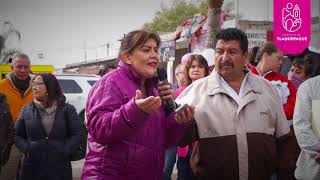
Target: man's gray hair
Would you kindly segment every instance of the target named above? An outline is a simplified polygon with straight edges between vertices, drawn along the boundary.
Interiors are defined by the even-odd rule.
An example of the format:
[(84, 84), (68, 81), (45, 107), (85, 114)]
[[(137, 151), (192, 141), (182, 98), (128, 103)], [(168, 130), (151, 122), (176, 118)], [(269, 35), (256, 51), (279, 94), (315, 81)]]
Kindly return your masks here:
[(12, 66), (16, 64), (14, 63), (16, 63), (18, 59), (27, 59), (30, 63), (30, 60), (28, 56), (29, 55), (27, 55), (23, 53), (15, 53), (12, 58), (11, 66), (12, 64)]

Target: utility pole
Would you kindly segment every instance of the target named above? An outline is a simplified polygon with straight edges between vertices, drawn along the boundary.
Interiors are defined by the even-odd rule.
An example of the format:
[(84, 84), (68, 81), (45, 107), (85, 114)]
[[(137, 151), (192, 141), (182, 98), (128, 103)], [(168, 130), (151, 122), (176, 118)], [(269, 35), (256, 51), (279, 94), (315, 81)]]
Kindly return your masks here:
[(236, 23), (235, 21), (236, 25), (236, 28), (240, 28), (239, 23), (239, 0), (236, 0), (236, 14), (235, 19)]
[(99, 45), (103, 47), (105, 46), (106, 48), (106, 54), (107, 52), (106, 56), (108, 57), (109, 55), (109, 51), (110, 45), (109, 41), (105, 44)]
[(85, 64), (87, 60), (86, 47), (86, 40), (84, 40), (84, 56)]
[(107, 49), (107, 58), (109, 55), (109, 50), (110, 44), (109, 41), (106, 45)]
[(98, 55), (97, 48), (95, 48), (96, 60), (97, 62), (98, 58)]

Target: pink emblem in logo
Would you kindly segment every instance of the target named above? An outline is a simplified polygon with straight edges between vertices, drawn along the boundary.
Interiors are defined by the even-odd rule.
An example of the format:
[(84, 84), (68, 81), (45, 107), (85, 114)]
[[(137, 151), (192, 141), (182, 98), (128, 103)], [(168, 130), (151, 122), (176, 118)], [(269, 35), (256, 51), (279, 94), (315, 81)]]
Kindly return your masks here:
[(309, 43), (310, 43), (311, 25), (310, 21), (311, 17), (310, 0), (274, 0), (274, 39), (275, 43), (279, 49), (288, 54), (297, 54), (301, 53), (304, 49), (308, 47)]

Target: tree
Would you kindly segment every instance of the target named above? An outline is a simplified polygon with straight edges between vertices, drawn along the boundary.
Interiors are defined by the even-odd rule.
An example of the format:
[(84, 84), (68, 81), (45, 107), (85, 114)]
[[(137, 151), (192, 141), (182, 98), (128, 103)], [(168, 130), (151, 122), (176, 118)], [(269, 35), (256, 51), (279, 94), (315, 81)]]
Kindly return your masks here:
[(207, 32), (206, 47), (209, 48), (214, 48), (214, 39), (217, 33), (217, 32), (221, 30), (220, 17), (221, 12), (221, 8), (223, 4), (223, 0), (207, 0), (208, 6), (208, 15), (207, 13), (208, 19), (208, 27)]
[[(188, 3), (183, 0), (175, 0), (172, 7), (168, 9), (164, 8), (156, 13), (153, 22), (144, 24), (144, 29), (151, 31), (156, 31), (160, 33), (172, 32), (176, 30), (177, 27), (181, 25), (187, 20), (191, 18), (196, 14), (199, 13), (203, 15), (207, 15), (208, 19), (208, 24), (206, 44), (206, 48), (213, 48), (214, 42), (214, 38), (217, 32), (221, 30), (220, 16), (223, 3), (224, 0), (206, 0), (206, 2), (202, 1), (198, 7), (192, 3)], [(233, 2), (229, 2), (231, 3), (226, 4), (225, 10), (229, 12), (233, 9)], [(235, 15), (230, 14), (232, 18)]]
[(161, 11), (156, 12), (155, 16), (152, 22), (144, 24), (143, 28), (146, 30), (152, 31), (156, 31), (160, 33), (164, 33), (171, 32), (175, 31), (177, 27), (182, 25), (185, 21), (193, 17), (195, 14), (200, 13), (203, 15), (207, 15), (207, 6), (206, 2), (202, 1), (198, 8), (195, 4), (189, 3), (183, 0), (175, 0), (171, 8), (165, 8), (163, 7)]
[(12, 36), (16, 36), (18, 39), (19, 40), (21, 39), (21, 35), (20, 32), (16, 29), (14, 27), (11, 22), (7, 21), (6, 21), (3, 23), (4, 29), (0, 34), (0, 63), (8, 63), (9, 59), (14, 53), (19, 52), (17, 49), (11, 49), (6, 47), (6, 43), (9, 37)]

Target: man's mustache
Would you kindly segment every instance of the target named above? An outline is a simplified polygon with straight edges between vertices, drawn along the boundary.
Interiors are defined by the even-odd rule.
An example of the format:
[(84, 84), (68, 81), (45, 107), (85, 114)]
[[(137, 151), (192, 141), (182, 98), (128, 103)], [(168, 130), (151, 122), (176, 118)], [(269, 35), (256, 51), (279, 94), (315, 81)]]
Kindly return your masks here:
[(234, 66), (233, 62), (229, 61), (223, 61), (218, 65), (221, 67), (225, 66), (229, 66), (234, 67)]

